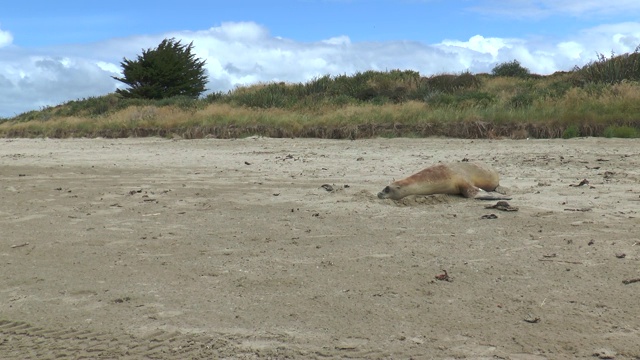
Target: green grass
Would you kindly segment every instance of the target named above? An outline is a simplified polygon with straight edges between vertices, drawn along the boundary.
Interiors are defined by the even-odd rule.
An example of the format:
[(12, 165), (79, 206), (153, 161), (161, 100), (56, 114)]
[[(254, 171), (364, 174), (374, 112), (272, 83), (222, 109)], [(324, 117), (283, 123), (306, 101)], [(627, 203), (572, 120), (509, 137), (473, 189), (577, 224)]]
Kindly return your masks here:
[(604, 128), (603, 136), (609, 138), (640, 138), (640, 129), (628, 126), (618, 126), (612, 125)]
[(578, 137), (580, 136), (580, 132), (578, 126), (576, 125), (570, 125), (563, 131), (562, 138), (564, 139), (568, 139)]

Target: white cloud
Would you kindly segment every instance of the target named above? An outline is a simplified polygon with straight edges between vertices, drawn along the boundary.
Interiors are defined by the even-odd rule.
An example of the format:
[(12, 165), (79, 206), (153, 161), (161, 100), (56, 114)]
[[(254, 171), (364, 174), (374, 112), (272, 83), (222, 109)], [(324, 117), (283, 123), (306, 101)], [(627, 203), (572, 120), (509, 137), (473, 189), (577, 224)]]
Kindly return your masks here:
[(18, 49), (0, 49), (0, 116), (12, 116), (25, 111), (38, 109), (44, 106), (53, 105), (70, 100), (109, 93), (115, 90), (115, 85), (109, 74), (100, 67), (96, 60), (73, 56), (31, 54)]
[(349, 45), (351, 42), (350, 38), (346, 36), (341, 36), (337, 37), (333, 37), (329, 39), (323, 41), (324, 43), (332, 45)]
[(584, 46), (576, 41), (565, 41), (567, 42), (562, 42), (557, 45), (558, 51), (560, 56), (563, 56), (573, 60), (579, 60), (583, 56), (584, 52)]
[(492, 55), (493, 58), (497, 58), (500, 50), (513, 48), (517, 44), (523, 42), (516, 39), (490, 38), (485, 38), (480, 35), (475, 35), (467, 41), (451, 40), (445, 40), (440, 44), (445, 47), (458, 47), (472, 50), (475, 52)]
[(621, 53), (634, 51), (640, 43), (640, 22), (627, 22), (625, 23), (601, 25), (593, 28), (583, 30), (579, 35), (584, 42), (589, 44), (591, 48), (604, 48), (602, 51), (606, 52), (613, 51), (617, 53)]
[(121, 67), (117, 66), (116, 64), (104, 62), (102, 61), (97, 61), (96, 64), (103, 71), (112, 73), (114, 75), (121, 75)]
[(269, 35), (269, 31), (265, 28), (255, 23), (249, 22), (223, 22), (220, 27), (216, 27), (210, 28), (207, 32), (221, 39), (230, 41), (247, 42), (254, 43), (268, 39)]
[[(255, 23), (224, 23), (220, 26), (200, 31), (182, 32), (114, 39), (98, 43), (33, 50), (20, 48), (10, 43), (0, 48), (0, 116), (12, 116), (18, 113), (81, 98), (106, 94), (123, 85), (111, 77), (120, 75), (122, 57), (133, 59), (144, 49), (156, 47), (165, 37), (174, 37), (186, 43), (194, 42), (196, 56), (207, 60), (206, 68), (209, 74), (211, 91), (227, 91), (237, 86), (269, 81), (303, 82), (319, 76), (328, 75), (351, 74), (358, 71), (404, 69), (415, 70), (426, 76), (434, 74), (466, 71), (489, 72), (496, 64), (516, 59), (534, 73), (547, 74), (559, 70), (569, 70), (575, 65), (582, 65), (595, 59), (598, 52), (607, 55), (612, 51), (618, 54), (633, 51), (640, 42), (640, 23), (627, 23), (603, 25), (583, 30), (560, 40), (550, 40), (546, 38), (528, 39), (485, 37), (478, 34), (466, 40), (447, 40), (434, 44), (406, 41), (368, 42), (352, 42), (346, 35), (312, 42), (299, 42), (270, 35), (269, 30)], [(0, 34), (9, 34), (1, 29)]]
[(12, 34), (11, 33), (7, 31), (2, 31), (4, 30), (0, 29), (0, 48), (4, 47), (8, 45), (12, 44), (13, 38)]

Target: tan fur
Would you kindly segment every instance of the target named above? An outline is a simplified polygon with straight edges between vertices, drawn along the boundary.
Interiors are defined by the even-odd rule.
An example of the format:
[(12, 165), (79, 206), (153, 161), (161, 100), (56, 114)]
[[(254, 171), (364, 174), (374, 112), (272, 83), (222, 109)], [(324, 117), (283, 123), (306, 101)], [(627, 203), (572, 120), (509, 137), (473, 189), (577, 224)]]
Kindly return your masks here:
[[(395, 181), (378, 193), (378, 197), (382, 199), (390, 199), (397, 200), (410, 195), (423, 195), (442, 194), (461, 195), (468, 198), (480, 198), (483, 191), (494, 192), (499, 185), (499, 177), (497, 172), (489, 166), (481, 163), (457, 162), (458, 163), (441, 164), (430, 167), (423, 170), (402, 180)], [(491, 199), (500, 198), (500, 196), (491, 195)], [(482, 195), (486, 199), (486, 195)]]

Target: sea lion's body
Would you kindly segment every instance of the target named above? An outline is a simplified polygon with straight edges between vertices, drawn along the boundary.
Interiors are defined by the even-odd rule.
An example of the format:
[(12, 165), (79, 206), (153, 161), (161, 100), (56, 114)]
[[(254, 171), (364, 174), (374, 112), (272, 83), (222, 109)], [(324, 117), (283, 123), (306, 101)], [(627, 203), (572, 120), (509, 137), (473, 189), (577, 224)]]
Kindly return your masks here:
[(424, 195), (441, 194), (460, 195), (469, 198), (492, 200), (499, 199), (511, 199), (503, 195), (494, 192), (499, 186), (499, 176), (496, 170), (486, 164), (467, 162), (455, 162), (457, 163), (440, 164), (427, 168), (402, 180), (395, 181), (378, 193), (380, 199), (390, 199), (397, 200), (410, 195)]

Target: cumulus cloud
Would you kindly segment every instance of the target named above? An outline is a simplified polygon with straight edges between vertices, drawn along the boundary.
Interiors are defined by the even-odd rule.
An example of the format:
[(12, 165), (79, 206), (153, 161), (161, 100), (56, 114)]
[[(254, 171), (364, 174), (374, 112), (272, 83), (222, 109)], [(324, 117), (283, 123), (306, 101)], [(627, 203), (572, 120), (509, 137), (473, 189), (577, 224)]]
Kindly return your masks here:
[(11, 33), (7, 31), (2, 31), (2, 29), (0, 29), (0, 48), (11, 44), (13, 40), (13, 37)]
[(326, 75), (352, 74), (358, 71), (404, 69), (417, 71), (426, 76), (439, 73), (451, 73), (464, 71), (489, 72), (496, 64), (516, 59), (534, 73), (548, 74), (558, 70), (567, 70), (595, 59), (598, 53), (622, 53), (634, 51), (640, 40), (640, 23), (628, 23), (604, 25), (583, 30), (560, 40), (486, 37), (480, 34), (467, 39), (451, 39), (432, 44), (409, 41), (354, 42), (346, 35), (310, 42), (299, 42), (271, 35), (267, 28), (251, 22), (238, 23), (226, 23), (204, 30), (112, 39), (98, 43), (73, 45), (42, 49), (22, 49), (12, 44), (11, 33), (0, 30), (0, 93), (0, 116), (12, 116), (22, 112), (71, 100), (110, 93), (123, 84), (111, 78), (120, 75), (122, 58), (134, 59), (142, 50), (155, 47), (165, 38), (174, 37), (186, 43), (194, 42), (196, 56), (207, 60), (206, 68), (210, 82), (207, 87), (212, 91), (228, 91), (238, 86), (270, 81), (304, 82), (316, 77)]
[(480, 35), (473, 36), (468, 41), (446, 40), (435, 46), (445, 51), (455, 54), (458, 62), (465, 65), (473, 72), (481, 72), (488, 71), (496, 64), (516, 59), (523, 65), (535, 73), (542, 74), (548, 74), (560, 70), (569, 70), (576, 66), (581, 66), (596, 59), (599, 53), (609, 56), (611, 52), (618, 54), (633, 52), (640, 43), (640, 23), (622, 23), (620, 24), (602, 25), (584, 30), (558, 42), (554, 42), (542, 39), (485, 38)]
[(0, 116), (11, 116), (25, 111), (38, 109), (45, 106), (53, 105), (70, 100), (109, 93), (116, 89), (115, 85), (109, 76), (115, 74), (101, 68), (95, 59), (75, 56), (67, 56), (30, 53), (19, 49), (0, 49)]

